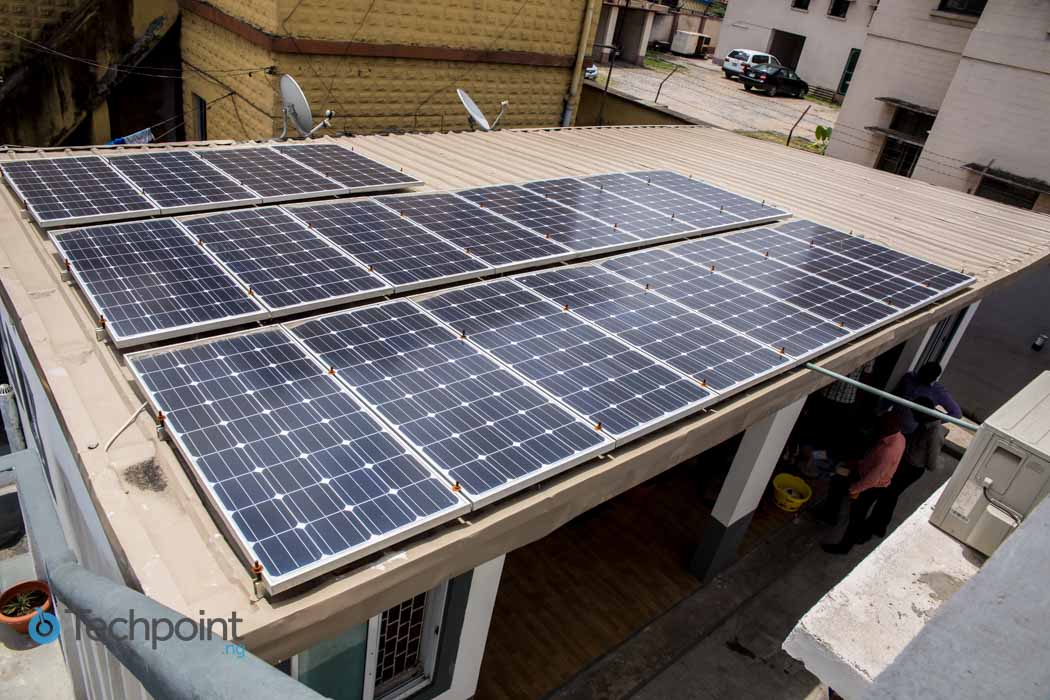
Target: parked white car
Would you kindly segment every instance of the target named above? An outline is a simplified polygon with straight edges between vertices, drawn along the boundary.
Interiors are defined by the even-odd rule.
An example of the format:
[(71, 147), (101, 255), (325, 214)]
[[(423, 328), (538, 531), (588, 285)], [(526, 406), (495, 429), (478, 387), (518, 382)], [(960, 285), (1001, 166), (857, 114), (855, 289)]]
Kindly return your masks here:
[(771, 65), (778, 66), (782, 65), (778, 59), (770, 54), (748, 49), (733, 49), (726, 56), (723, 63), (723, 72), (726, 79), (731, 79), (735, 77), (743, 77), (748, 69), (762, 65)]

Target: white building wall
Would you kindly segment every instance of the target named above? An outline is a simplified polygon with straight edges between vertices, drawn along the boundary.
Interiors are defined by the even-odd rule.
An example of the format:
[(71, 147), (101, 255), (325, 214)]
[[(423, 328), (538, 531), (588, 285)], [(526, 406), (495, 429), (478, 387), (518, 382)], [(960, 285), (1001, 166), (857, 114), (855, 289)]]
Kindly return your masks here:
[(961, 55), (975, 22), (963, 19), (947, 18), (937, 11), (938, 0), (881, 0), (865, 40), (859, 65), (837, 120), (827, 152), (830, 156), (870, 166), (875, 165), (885, 137), (864, 130), (866, 126), (888, 127), (895, 109), (874, 98), (893, 97), (934, 109), (940, 109), (959, 66)]
[(831, 0), (811, 0), (808, 11), (793, 9), (791, 0), (733, 0), (729, 4), (717, 44), (716, 57), (722, 60), (730, 50), (740, 48), (768, 51), (775, 29), (807, 37), (796, 69), (802, 77), (813, 86), (836, 90), (851, 50), (862, 47), (872, 14), (872, 3), (868, 0), (856, 0), (852, 2), (844, 20), (827, 15)]
[(992, 0), (969, 38), (957, 70), (913, 176), (932, 183), (966, 191), (976, 186), (980, 177), (958, 167), (967, 163), (987, 164), (994, 159), (994, 167), (1022, 176), (1050, 181), (1050, 22), (1050, 0)]

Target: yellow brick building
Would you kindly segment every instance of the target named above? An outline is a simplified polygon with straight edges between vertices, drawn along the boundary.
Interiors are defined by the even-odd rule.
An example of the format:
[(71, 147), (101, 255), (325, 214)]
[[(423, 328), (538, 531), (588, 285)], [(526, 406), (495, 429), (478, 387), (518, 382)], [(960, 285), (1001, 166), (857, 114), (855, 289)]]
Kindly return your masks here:
[(186, 131), (188, 138), (232, 139), (265, 138), (281, 133), (279, 75), (292, 74), (304, 89), (318, 122), (325, 108), (337, 112), (331, 132), (433, 131), (466, 129), (466, 115), (456, 97), (455, 88), (464, 87), (491, 118), (498, 113), (500, 100), (510, 100), (503, 127), (557, 126), (562, 123), (567, 101), (574, 115), (579, 92), (569, 100), (581, 45), (590, 50), (601, 0), (403, 0), (397, 3), (357, 0), (180, 0)]

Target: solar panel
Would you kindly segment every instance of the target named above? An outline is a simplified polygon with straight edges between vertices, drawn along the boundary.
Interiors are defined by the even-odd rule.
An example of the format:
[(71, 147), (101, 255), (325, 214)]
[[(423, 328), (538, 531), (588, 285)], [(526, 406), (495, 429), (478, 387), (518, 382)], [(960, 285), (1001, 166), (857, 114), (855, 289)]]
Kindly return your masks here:
[(423, 300), (419, 304), (496, 358), (617, 439), (635, 438), (695, 411), (713, 395), (698, 385), (564, 310), (509, 280), (498, 280), (456, 289)]
[(117, 347), (124, 347), (264, 318), (267, 312), (257, 303), (170, 218), (102, 225), (52, 233), (52, 240), (85, 294), (96, 315)]
[(455, 245), (470, 255), (475, 256), (494, 268), (507, 270), (566, 259), (574, 255), (573, 251), (541, 236), (453, 194), (446, 193), (405, 196), (383, 196), (375, 200), (400, 215), (408, 218)]
[(316, 170), (325, 176), (347, 187), (351, 193), (357, 193), (396, 190), (422, 184), (419, 180), (396, 170), (350, 149), (334, 144), (293, 144), (272, 146), (280, 153)]
[(574, 178), (556, 179), (523, 183), (523, 187), (613, 226), (617, 230), (622, 229), (645, 241), (664, 240), (680, 238), (696, 231), (694, 226), (610, 193), (588, 185)]
[(722, 211), (717, 207), (679, 195), (674, 192), (621, 173), (615, 173), (579, 178), (584, 182), (688, 223), (700, 231), (713, 232), (742, 226), (748, 223), (744, 218), (728, 212)]
[(197, 155), (237, 181), (260, 195), (265, 203), (347, 194), (348, 188), (297, 162), (269, 148), (240, 148), (236, 149), (215, 149), (195, 151)]
[(861, 238), (806, 220), (791, 221), (775, 230), (880, 269), (941, 292), (962, 288), (973, 283), (973, 277), (897, 251)]
[(444, 240), (371, 200), (352, 200), (326, 204), (290, 207), (286, 210), (390, 282), (398, 292), (439, 283), (443, 284), (470, 278), (477, 278), (492, 271), (487, 265)]
[(190, 467), (232, 541), (248, 560), (262, 563), (264, 581), (274, 594), (466, 512), (470, 505), (408, 449), (280, 329), (270, 329), (196, 345), (128, 356), (128, 363)]
[(611, 443), (603, 433), (571, 414), (447, 329), (410, 302), (396, 301), (322, 317), (295, 325), (290, 330), (344, 382), (391, 424), (401, 436), (426, 457), (478, 507), (509, 494), (608, 450)]
[(250, 290), (251, 294), (274, 313), (292, 313), (339, 303), (378, 296), (392, 291), (388, 284), (335, 247), (314, 234), (303, 225), (278, 207), (265, 207), (211, 214), (182, 221), (183, 225)]
[(851, 290), (882, 301), (898, 309), (912, 309), (923, 305), (935, 297), (937, 292), (929, 288), (783, 234), (771, 229), (755, 229), (737, 232), (727, 237), (730, 241), (754, 251), (766, 254), (771, 258), (837, 283)]
[(714, 186), (701, 180), (694, 179), (671, 171), (654, 170), (628, 173), (632, 176), (718, 208), (723, 211), (739, 216), (752, 224), (767, 223), (787, 216), (788, 212), (736, 194)]
[(740, 389), (782, 369), (787, 363), (786, 357), (660, 295), (596, 265), (583, 265), (524, 275), (515, 279), (531, 290), (562, 305), (628, 344), (644, 351), (719, 393), (726, 393)]
[(258, 195), (235, 182), (219, 171), (189, 151), (152, 151), (107, 158), (108, 162), (159, 205), (163, 214), (257, 204), (262, 201)]
[(851, 331), (866, 330), (893, 317), (899, 310), (882, 302), (854, 292), (842, 286), (795, 268), (733, 243), (730, 238), (720, 236), (693, 240), (670, 248), (672, 252), (691, 261), (802, 309)]
[(103, 159), (95, 155), (9, 162), (2, 166), (3, 173), (39, 225), (45, 228), (149, 216), (160, 212), (156, 205), (138, 191)]
[(728, 278), (663, 249), (653, 249), (613, 258), (602, 263), (604, 267), (705, 315), (730, 327), (764, 344), (796, 358), (802, 358), (826, 349), (844, 339), (850, 333), (836, 325)]
[(514, 222), (576, 251), (585, 252), (608, 251), (640, 244), (642, 240), (623, 229), (619, 229), (516, 185), (497, 185), (461, 191), (457, 194)]

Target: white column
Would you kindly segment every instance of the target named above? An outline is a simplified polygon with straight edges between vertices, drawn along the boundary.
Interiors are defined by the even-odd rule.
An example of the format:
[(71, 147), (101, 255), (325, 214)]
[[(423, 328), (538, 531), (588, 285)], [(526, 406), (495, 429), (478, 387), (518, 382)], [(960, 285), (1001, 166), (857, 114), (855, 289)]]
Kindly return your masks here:
[(694, 555), (690, 570), (700, 578), (706, 580), (720, 572), (735, 560), (738, 547), (747, 531), (752, 516), (760, 501), (790, 434), (805, 402), (805, 397), (783, 408), (748, 428), (735, 455), (730, 469), (704, 530), (701, 541)]

